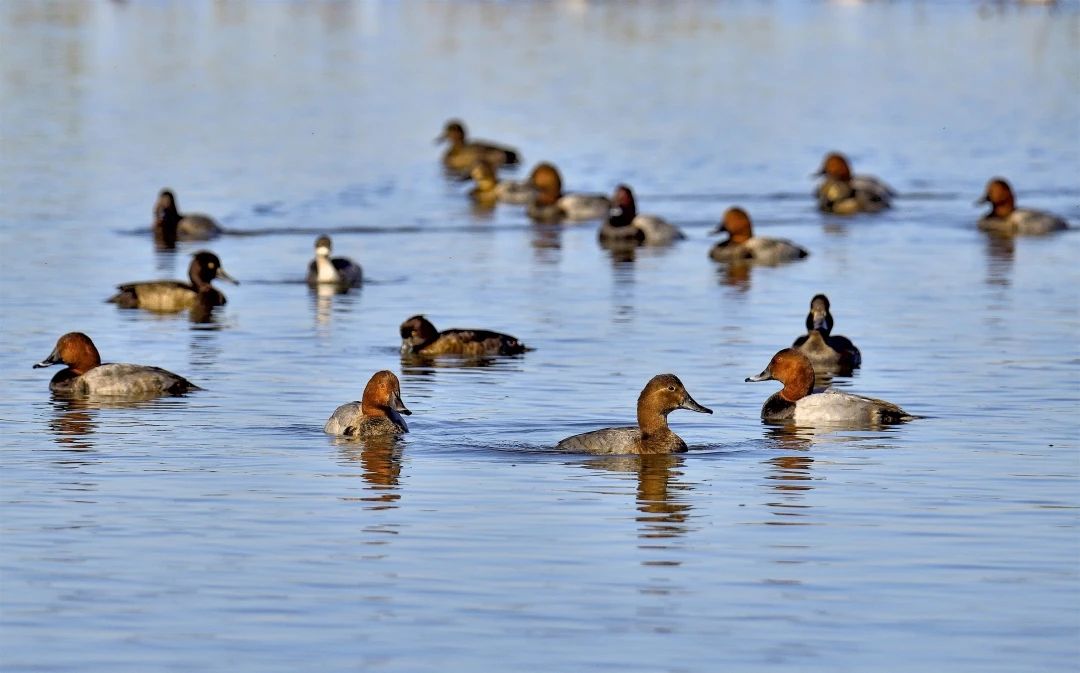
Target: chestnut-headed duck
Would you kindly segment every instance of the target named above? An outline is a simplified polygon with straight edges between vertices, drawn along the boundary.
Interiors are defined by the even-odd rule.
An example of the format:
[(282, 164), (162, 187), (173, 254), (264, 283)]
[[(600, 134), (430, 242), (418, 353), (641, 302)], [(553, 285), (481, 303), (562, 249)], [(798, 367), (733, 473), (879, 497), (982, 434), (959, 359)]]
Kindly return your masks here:
[(453, 329), (438, 331), (431, 322), (422, 315), (416, 315), (403, 322), (400, 327), (400, 333), (402, 340), (401, 351), (403, 355), (421, 355), (430, 356), (448, 354), (455, 354), (469, 356), (496, 355), (515, 355), (531, 350), (513, 336), (487, 330), (469, 329)]
[(209, 216), (196, 213), (179, 214), (174, 193), (168, 189), (162, 189), (159, 194), (153, 208), (154, 220), (153, 229), (155, 240), (167, 247), (172, 247), (176, 241), (199, 241), (212, 239), (220, 235), (222, 231), (218, 224)]
[(818, 294), (813, 297), (810, 304), (810, 309), (805, 322), (807, 334), (796, 339), (791, 346), (807, 356), (817, 371), (840, 369), (849, 370), (861, 365), (861, 352), (847, 337), (831, 334), (834, 323), (830, 310), (830, 302), (824, 294)]
[(370, 379), (363, 392), (361, 401), (349, 402), (338, 407), (324, 425), (324, 432), (335, 435), (365, 438), (400, 435), (408, 432), (408, 426), (400, 414), (411, 415), (411, 411), (405, 405), (401, 399), (400, 381), (395, 374), (386, 369), (375, 373)]
[(754, 236), (750, 217), (742, 208), (732, 207), (725, 212), (721, 222), (712, 233), (728, 232), (729, 237), (713, 246), (709, 253), (712, 260), (724, 262), (752, 262), (767, 265), (773, 265), (807, 257), (808, 251), (785, 239), (766, 238)]
[(71, 332), (60, 337), (51, 353), (42, 361), (32, 366), (37, 369), (58, 364), (68, 365), (52, 378), (48, 388), (57, 393), (80, 396), (141, 397), (171, 394), (178, 395), (200, 388), (182, 377), (160, 368), (133, 364), (111, 363), (102, 364), (99, 353), (91, 339), (85, 333)]
[(449, 142), (449, 147), (443, 156), (443, 163), (446, 168), (461, 173), (467, 173), (478, 160), (486, 160), (496, 167), (504, 165), (513, 165), (519, 163), (518, 151), (508, 147), (484, 141), (467, 141), (465, 126), (460, 120), (451, 120), (446, 123), (442, 134), (436, 138), (436, 143)]
[(348, 258), (336, 257), (331, 257), (332, 243), (329, 236), (323, 235), (315, 240), (315, 257), (309, 264), (306, 280), (309, 285), (331, 284), (343, 287), (353, 287), (360, 284), (362, 280), (362, 271), (361, 267)]
[(1016, 207), (1014, 194), (1008, 182), (1001, 177), (991, 179), (988, 183), (983, 197), (977, 201), (976, 205), (987, 203), (991, 204), (991, 211), (978, 221), (978, 229), (993, 233), (1011, 235), (1040, 235), (1069, 228), (1067, 222), (1058, 216), (1042, 211)]
[(915, 418), (894, 404), (882, 400), (854, 395), (832, 389), (819, 393), (812, 393), (816, 375), (811, 361), (800, 351), (789, 348), (776, 353), (764, 371), (757, 375), (746, 378), (746, 382), (776, 380), (784, 384), (783, 389), (769, 397), (762, 407), (761, 416), (766, 421), (793, 421), (797, 423), (834, 423), (877, 424), (897, 423)]
[(867, 175), (853, 175), (849, 163), (844, 155), (834, 152), (826, 156), (819, 171), (813, 174), (824, 178), (817, 188), (817, 194), (819, 209), (824, 212), (843, 215), (859, 213), (874, 213), (891, 207), (891, 199), (896, 194), (894, 190), (878, 178)]
[(647, 245), (664, 245), (687, 238), (680, 229), (659, 217), (651, 215), (641, 215), (637, 213), (635, 198), (630, 188), (625, 185), (618, 185), (615, 190), (607, 220), (599, 229), (599, 240), (603, 243), (631, 243)]
[(529, 184), (535, 192), (527, 207), (527, 215), (535, 221), (547, 223), (557, 223), (565, 220), (578, 221), (604, 218), (611, 208), (611, 201), (603, 194), (563, 193), (561, 175), (553, 164), (545, 162), (537, 165), (533, 170), (529, 178)]
[(226, 304), (226, 296), (210, 284), (216, 278), (238, 285), (239, 283), (225, 272), (217, 255), (207, 251), (201, 251), (194, 254), (188, 272), (190, 283), (172, 280), (146, 281), (117, 285), (119, 292), (107, 300), (124, 308), (139, 308), (162, 312), (173, 312), (195, 307), (205, 308)]
[(479, 205), (491, 207), (500, 202), (519, 205), (527, 204), (534, 194), (534, 190), (529, 183), (510, 180), (498, 180), (493, 164), (486, 160), (480, 160), (473, 166), (470, 175), (474, 182), (474, 187), (469, 193), (470, 198)]
[(670, 430), (667, 421), (668, 414), (677, 409), (682, 409), (711, 414), (711, 410), (699, 404), (691, 397), (678, 377), (672, 374), (660, 374), (652, 378), (640, 393), (637, 404), (637, 426), (609, 428), (579, 434), (563, 439), (556, 445), (556, 449), (594, 454), (663, 454), (687, 451), (687, 445), (681, 438)]

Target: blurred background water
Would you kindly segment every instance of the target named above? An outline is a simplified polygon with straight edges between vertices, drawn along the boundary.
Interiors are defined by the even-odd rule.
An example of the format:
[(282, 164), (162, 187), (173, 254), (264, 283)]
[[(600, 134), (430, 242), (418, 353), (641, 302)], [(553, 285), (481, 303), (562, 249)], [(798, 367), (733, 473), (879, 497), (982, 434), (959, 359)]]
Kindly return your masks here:
[[(1076, 6), (1035, 7), (1001, 3), (683, 3), (13, 2), (0, 4), (0, 265), (3, 468), (0, 478), (0, 666), (11, 671), (578, 670), (1043, 671), (1072, 669), (1080, 655), (1079, 237), (992, 240), (975, 231), (976, 200), (990, 175), (1010, 177), (1021, 204), (1050, 210), (1080, 224), (1080, 25)], [(595, 225), (535, 227), (518, 207), (477, 214), (463, 195), (468, 187), (443, 177), (432, 140), (448, 117), (463, 117), (473, 134), (518, 145), (526, 164), (556, 161), (569, 189), (609, 192), (618, 181), (634, 186), (640, 210), (677, 222), (690, 237), (673, 248), (613, 256), (596, 244)], [(888, 399), (925, 418), (885, 431), (790, 432), (761, 424), (758, 409), (776, 385), (741, 383), (800, 334), (811, 295), (831, 297), (837, 329), (860, 345), (865, 367), (836, 386)], [(130, 406), (52, 400), (46, 372), (31, 370), (64, 331), (90, 333), (105, 359), (159, 365), (202, 384), (207, 391)], [(632, 421), (637, 393), (652, 374), (674, 371), (713, 416), (675, 412), (669, 420), (693, 449), (682, 456), (599, 458), (559, 455), (549, 448), (567, 434)], [(243, 282), (208, 324), (120, 309), (102, 302), (118, 282), (185, 275), (189, 253), (206, 246)], [(396, 326), (422, 311), (439, 327), (483, 327), (512, 333), (537, 350), (480, 367), (402, 362)], [(357, 398), (372, 371), (398, 372), (413, 431), (395, 449), (329, 440), (320, 427), (336, 405)], [(833, 148), (900, 190), (895, 209), (878, 217), (833, 220), (815, 212), (808, 175)], [(798, 264), (733, 272), (708, 260), (709, 230), (731, 204), (748, 208), (761, 234), (791, 238), (812, 252)], [(238, 235), (155, 253), (147, 232), (154, 196), (164, 185), (175, 189), (181, 210), (209, 212)], [(316, 234), (333, 232), (336, 252), (360, 261), (370, 282), (346, 295), (318, 295), (301, 283)]]

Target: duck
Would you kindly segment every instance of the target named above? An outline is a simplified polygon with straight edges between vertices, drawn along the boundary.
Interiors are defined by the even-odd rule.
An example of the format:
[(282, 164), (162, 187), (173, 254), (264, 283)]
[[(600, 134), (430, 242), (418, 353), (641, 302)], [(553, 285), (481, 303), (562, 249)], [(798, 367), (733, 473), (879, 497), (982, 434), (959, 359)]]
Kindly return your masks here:
[(557, 223), (565, 220), (576, 221), (599, 219), (606, 217), (611, 207), (611, 201), (603, 194), (563, 193), (561, 176), (557, 168), (551, 163), (542, 162), (533, 169), (528, 182), (535, 192), (527, 207), (527, 215), (535, 221), (543, 223)]
[(978, 229), (992, 233), (1010, 235), (1040, 235), (1067, 229), (1068, 225), (1064, 219), (1053, 214), (1037, 210), (1016, 207), (1014, 194), (1008, 182), (1003, 178), (995, 177), (988, 182), (984, 195), (974, 204), (991, 203), (991, 211), (978, 221)]
[(519, 155), (516, 149), (483, 141), (467, 141), (466, 129), (463, 122), (455, 118), (446, 122), (443, 133), (436, 138), (436, 143), (449, 142), (449, 147), (443, 156), (443, 164), (447, 169), (461, 173), (468, 173), (479, 159), (488, 160), (493, 166), (514, 165), (519, 163)]
[(659, 217), (651, 215), (641, 215), (637, 213), (635, 200), (632, 190), (626, 184), (621, 184), (616, 187), (613, 195), (607, 221), (600, 227), (599, 236), (600, 243), (622, 243), (626, 242), (645, 245), (666, 245), (686, 238), (685, 234), (677, 227)]
[(799, 424), (832, 423), (866, 424), (873, 425), (897, 423), (916, 418), (896, 405), (882, 400), (845, 393), (831, 388), (819, 393), (814, 393), (815, 371), (810, 359), (799, 350), (788, 348), (775, 353), (764, 371), (757, 375), (745, 378), (746, 382), (776, 380), (784, 384), (783, 389), (769, 397), (762, 407), (761, 418), (767, 421), (793, 421)]
[(677, 409), (684, 409), (700, 413), (713, 414), (712, 410), (699, 404), (692, 398), (677, 375), (668, 373), (654, 376), (641, 391), (637, 404), (637, 426), (609, 428), (578, 434), (561, 440), (556, 446), (558, 450), (600, 454), (665, 454), (687, 451), (687, 444), (670, 429), (667, 422), (668, 413)]
[(315, 242), (315, 257), (309, 264), (306, 280), (308, 285), (315, 286), (322, 284), (331, 284), (343, 287), (354, 287), (360, 284), (362, 280), (362, 271), (361, 267), (348, 258), (338, 257), (331, 257), (332, 245), (330, 237), (326, 235), (320, 235)]
[(174, 192), (167, 188), (160, 191), (153, 208), (154, 219), (153, 228), (155, 239), (167, 247), (172, 247), (176, 241), (203, 241), (212, 239), (222, 234), (222, 229), (212, 218), (203, 214), (193, 213), (179, 214)]
[(202, 389), (183, 377), (157, 367), (118, 363), (102, 364), (99, 352), (90, 337), (81, 332), (72, 332), (61, 335), (50, 354), (32, 368), (43, 368), (58, 364), (68, 365), (52, 378), (49, 385), (50, 390), (60, 394), (78, 396), (138, 397), (165, 395), (178, 395)]
[(491, 162), (483, 159), (476, 162), (471, 171), (470, 175), (474, 182), (474, 187), (469, 193), (470, 198), (480, 206), (492, 207), (499, 202), (518, 205), (527, 204), (534, 194), (534, 190), (528, 182), (524, 182), (509, 180), (498, 180), (494, 167)]
[(713, 260), (723, 262), (752, 262), (767, 265), (774, 265), (785, 262), (805, 258), (809, 254), (806, 250), (786, 239), (767, 238), (754, 236), (750, 218), (746, 211), (739, 207), (731, 207), (724, 214), (721, 222), (712, 233), (728, 232), (729, 237), (713, 246), (709, 254)]
[(216, 277), (239, 286), (239, 282), (225, 272), (218, 257), (214, 253), (207, 251), (199, 251), (193, 255), (188, 272), (190, 283), (173, 280), (146, 281), (122, 284), (117, 286), (119, 292), (107, 300), (124, 308), (139, 308), (162, 312), (173, 312), (196, 307), (204, 308), (225, 305), (226, 296), (210, 284)]
[(513, 336), (487, 330), (469, 329), (453, 329), (438, 331), (433, 324), (422, 315), (414, 315), (400, 325), (400, 333), (402, 340), (401, 351), (402, 355), (421, 355), (430, 356), (448, 354), (454, 354), (470, 356), (495, 355), (516, 355), (531, 350)]
[(858, 213), (875, 213), (891, 207), (891, 200), (897, 193), (877, 177), (866, 175), (853, 175), (847, 158), (841, 153), (834, 152), (827, 154), (819, 170), (812, 177), (824, 176), (823, 180), (817, 187), (818, 208), (823, 212), (842, 215), (848, 215)]
[(411, 411), (406, 407), (401, 398), (400, 380), (392, 371), (384, 370), (372, 375), (364, 389), (361, 400), (348, 403), (338, 406), (324, 425), (324, 432), (328, 434), (366, 439), (376, 437), (396, 436), (408, 432), (408, 427), (401, 414), (411, 415)]
[(861, 352), (847, 337), (830, 334), (835, 321), (830, 311), (830, 302), (825, 294), (817, 294), (811, 300), (810, 309), (805, 322), (807, 334), (796, 339), (792, 345), (794, 349), (798, 350), (808, 357), (816, 370), (837, 369), (849, 370), (861, 365)]

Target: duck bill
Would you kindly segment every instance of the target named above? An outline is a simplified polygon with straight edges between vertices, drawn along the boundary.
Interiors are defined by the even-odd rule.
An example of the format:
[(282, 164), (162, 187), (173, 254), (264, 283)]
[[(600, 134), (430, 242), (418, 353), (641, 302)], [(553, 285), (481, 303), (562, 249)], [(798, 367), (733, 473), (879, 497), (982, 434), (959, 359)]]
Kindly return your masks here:
[(405, 405), (401, 399), (399, 394), (395, 393), (392, 402), (394, 410), (402, 414), (407, 415), (411, 415), (412, 413)]
[(446, 133), (444, 132), (439, 135), (433, 139), (433, 144), (437, 145), (442, 143), (446, 141), (448, 137)]
[(973, 202), (973, 206), (980, 206), (991, 201), (988, 194), (985, 194)]
[(827, 317), (823, 314), (819, 315), (817, 314), (813, 314), (812, 323), (814, 330), (823, 331), (827, 330)]
[(62, 362), (56, 350), (54, 349), (47, 358), (38, 363), (34, 364), (32, 368), (43, 368), (62, 363)]
[(699, 404), (691, 397), (688, 394), (687, 396), (680, 405), (679, 408), (700, 413), (713, 414), (712, 410)]
[(240, 285), (239, 281), (234, 278), (227, 273), (223, 268), (219, 266), (216, 273), (216, 278), (217, 278), (235, 285)]
[(727, 232), (726, 226), (722, 221), (712, 230), (711, 230), (710, 234), (715, 235), (721, 234)]
[(400, 351), (401, 355), (409, 355), (413, 353), (413, 346), (410, 340), (406, 339), (403, 339), (401, 344)]
[(744, 382), (757, 382), (773, 380), (773, 377), (770, 370), (767, 369), (757, 375), (746, 378)]

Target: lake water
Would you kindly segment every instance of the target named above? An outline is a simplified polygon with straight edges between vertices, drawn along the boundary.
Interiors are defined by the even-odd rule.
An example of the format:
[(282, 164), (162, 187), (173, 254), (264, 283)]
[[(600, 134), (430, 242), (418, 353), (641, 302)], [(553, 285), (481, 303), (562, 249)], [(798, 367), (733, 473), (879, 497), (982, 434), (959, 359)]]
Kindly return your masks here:
[[(975, 200), (992, 174), (1010, 177), (1021, 204), (1051, 210), (1080, 225), (1080, 20), (1075, 6), (1027, 7), (1001, 3), (409, 3), (6, 3), (0, 5), (0, 264), (3, 469), (0, 473), (0, 658), (5, 671), (914, 671), (1065, 671), (1080, 657), (1080, 235), (994, 241), (977, 232)], [(531, 226), (519, 207), (475, 214), (458, 184), (443, 177), (432, 138), (456, 115), (477, 135), (517, 144), (526, 164), (555, 160), (569, 189), (608, 191), (620, 181), (635, 187), (640, 210), (663, 215), (688, 231), (688, 241), (624, 258), (598, 247), (594, 224), (561, 228)], [(860, 346), (865, 366), (836, 386), (897, 402), (923, 419), (885, 430), (813, 432), (762, 425), (758, 410), (776, 383), (743, 384), (801, 332), (809, 298), (827, 292), (840, 332)], [(77, 404), (49, 397), (50, 370), (31, 370), (64, 331), (90, 333), (105, 359), (159, 365), (202, 384), (206, 391), (134, 405)], [(674, 371), (713, 416), (676, 411), (669, 421), (693, 450), (679, 456), (602, 458), (559, 455), (549, 447), (573, 432), (633, 422), (636, 394), (652, 374)], [(242, 286), (222, 286), (230, 301), (208, 324), (120, 309), (102, 302), (121, 281), (184, 276), (191, 251), (210, 247)], [(439, 327), (484, 327), (513, 333), (537, 350), (483, 367), (402, 362), (396, 326), (421, 311)], [(358, 398), (371, 372), (387, 368), (399, 373), (413, 431), (394, 450), (328, 439), (320, 426), (338, 404)], [(876, 217), (831, 220), (815, 212), (809, 176), (829, 149), (847, 151), (857, 170), (880, 174), (902, 192), (893, 211)], [(761, 234), (792, 238), (812, 252), (799, 263), (734, 274), (707, 259), (711, 228), (730, 204), (747, 207)], [(156, 253), (146, 232), (155, 195), (164, 185), (175, 189), (181, 210), (210, 212), (237, 235)], [(316, 234), (333, 232), (336, 252), (359, 260), (371, 282), (350, 294), (321, 296), (301, 283)]]

